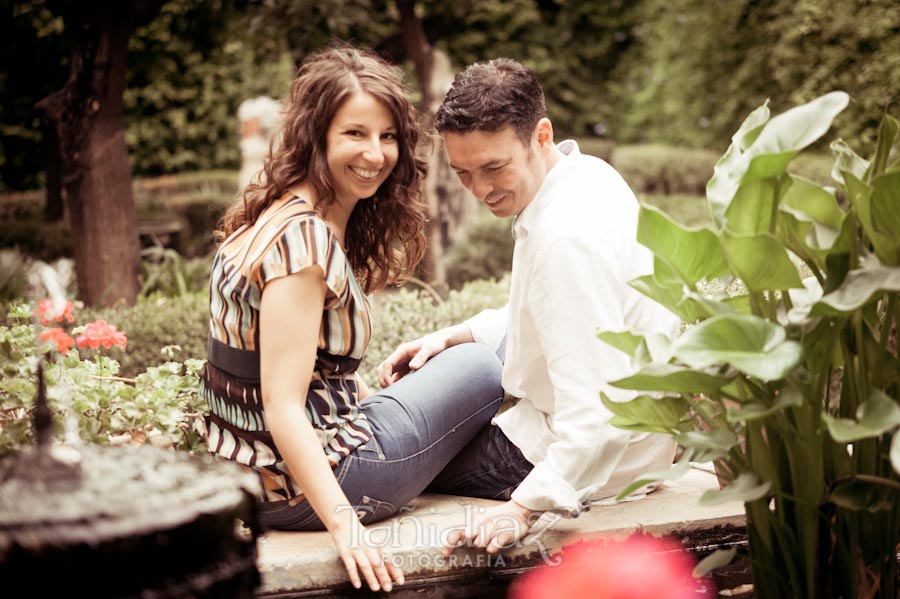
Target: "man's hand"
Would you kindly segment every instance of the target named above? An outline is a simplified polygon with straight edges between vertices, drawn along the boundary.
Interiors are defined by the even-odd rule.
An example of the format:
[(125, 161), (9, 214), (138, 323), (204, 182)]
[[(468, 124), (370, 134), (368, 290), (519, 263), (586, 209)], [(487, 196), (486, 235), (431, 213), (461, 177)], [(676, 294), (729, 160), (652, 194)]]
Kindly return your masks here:
[(444, 557), (448, 557), (457, 546), (467, 545), (484, 548), (488, 554), (496, 554), (502, 549), (510, 547), (528, 533), (536, 513), (511, 500), (501, 505), (489, 508), (478, 514), (469, 522), (465, 526), (452, 530), (448, 536), (443, 551)]
[(404, 376), (422, 367), (431, 357), (452, 346), (460, 343), (474, 341), (467, 325), (460, 324), (436, 331), (416, 340), (404, 343), (397, 347), (377, 368), (378, 381), (382, 388), (387, 387), (396, 382)]

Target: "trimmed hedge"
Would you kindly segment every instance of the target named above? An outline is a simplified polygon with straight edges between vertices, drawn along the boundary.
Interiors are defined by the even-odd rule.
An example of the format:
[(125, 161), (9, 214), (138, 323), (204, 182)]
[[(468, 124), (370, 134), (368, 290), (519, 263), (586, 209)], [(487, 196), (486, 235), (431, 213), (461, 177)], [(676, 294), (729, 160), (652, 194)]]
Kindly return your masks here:
[(712, 151), (657, 145), (624, 145), (615, 147), (612, 154), (611, 164), (617, 169), (636, 194), (681, 194), (704, 195), (706, 184), (713, 174), (713, 168), (721, 154)]

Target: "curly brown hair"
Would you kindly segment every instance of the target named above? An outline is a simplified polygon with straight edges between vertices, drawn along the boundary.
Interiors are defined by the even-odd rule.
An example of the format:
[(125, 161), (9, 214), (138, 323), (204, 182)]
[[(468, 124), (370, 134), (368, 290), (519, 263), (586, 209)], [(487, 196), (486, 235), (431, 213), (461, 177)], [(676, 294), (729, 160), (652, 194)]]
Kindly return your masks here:
[(215, 235), (220, 241), (245, 224), (253, 224), (267, 207), (301, 182), (308, 182), (316, 192), (316, 208), (324, 213), (335, 203), (335, 192), (327, 162), (326, 134), (334, 114), (350, 96), (359, 91), (372, 95), (388, 108), (396, 124), (399, 154), (397, 164), (371, 200), (357, 203), (347, 224), (345, 250), (351, 266), (366, 293), (408, 280), (425, 251), (424, 225), (426, 214), (422, 185), (427, 172), (427, 163), (422, 156), (422, 144), (430, 140), (421, 130), (416, 112), (408, 99), (401, 71), (369, 50), (339, 44), (306, 56), (298, 71), (285, 104), (281, 129), (264, 162), (263, 174), (248, 185), (240, 201), (227, 210)]

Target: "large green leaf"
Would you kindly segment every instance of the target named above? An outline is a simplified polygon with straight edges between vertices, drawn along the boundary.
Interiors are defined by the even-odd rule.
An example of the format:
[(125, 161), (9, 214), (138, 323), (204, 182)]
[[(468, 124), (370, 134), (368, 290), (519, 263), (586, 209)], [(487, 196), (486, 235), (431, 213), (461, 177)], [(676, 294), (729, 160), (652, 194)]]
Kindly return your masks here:
[(825, 295), (812, 307), (811, 315), (815, 316), (824, 315), (847, 314), (857, 310), (885, 292), (895, 292), (900, 291), (900, 267), (890, 267), (873, 264), (869, 261), (860, 268), (849, 271), (841, 284), (837, 289)]
[(703, 368), (717, 364), (729, 364), (748, 374), (766, 381), (784, 378), (802, 359), (802, 348), (799, 343), (787, 340), (784, 329), (776, 324), (755, 316), (734, 314), (718, 316), (691, 327), (672, 344), (675, 357), (694, 368)]
[(823, 413), (822, 418), (832, 437), (837, 443), (848, 443), (867, 438), (877, 437), (891, 430), (900, 425), (900, 408), (895, 401), (881, 391), (875, 390), (869, 398), (858, 407), (856, 414), (856, 420), (833, 417)]
[(791, 109), (767, 121), (767, 111), (756, 110), (741, 128), (745, 133), (754, 130), (761, 123), (765, 123), (751, 143), (741, 145), (733, 143), (726, 154), (716, 165), (713, 176), (707, 186), (707, 196), (713, 221), (718, 228), (722, 227), (726, 210), (734, 197), (740, 184), (753, 180), (777, 176), (784, 172), (791, 159), (802, 149), (810, 145), (827, 132), (833, 120), (848, 104), (849, 98), (845, 92), (831, 92), (803, 105)]
[(629, 285), (644, 295), (652, 299), (670, 310), (683, 321), (689, 323), (695, 322), (708, 314), (691, 299), (685, 295), (685, 284), (681, 281), (664, 283), (659, 281), (652, 275), (645, 275), (629, 282)]
[(602, 331), (597, 333), (600, 340), (632, 357), (634, 357), (638, 347), (644, 340), (643, 336), (626, 331), (621, 332)]
[(770, 115), (768, 101), (753, 111), (744, 121), (732, 138), (732, 143), (726, 152), (717, 162), (714, 168), (714, 174), (707, 184), (706, 193), (709, 204), (711, 216), (716, 227), (721, 228), (724, 223), (724, 214), (737, 189), (744, 170), (740, 166), (743, 160), (743, 154), (753, 143), (761, 132)]
[(831, 174), (832, 178), (840, 183), (844, 184), (844, 172), (848, 172), (852, 174), (859, 180), (864, 180), (865, 174), (869, 167), (869, 162), (859, 156), (842, 140), (838, 140), (831, 143), (830, 147), (836, 158)]
[(803, 397), (799, 390), (792, 387), (786, 387), (779, 394), (771, 405), (755, 402), (736, 407), (728, 406), (726, 409), (726, 419), (730, 422), (745, 422), (765, 418), (770, 415), (790, 407), (800, 407), (803, 403)]
[(641, 395), (625, 402), (612, 401), (605, 393), (601, 392), (600, 397), (603, 404), (607, 409), (619, 418), (619, 422), (646, 425), (658, 430), (669, 432), (676, 430), (681, 419), (689, 408), (688, 402), (680, 397), (667, 397), (657, 398), (646, 395)]
[(851, 480), (840, 483), (833, 490), (830, 499), (835, 505), (848, 510), (873, 514), (882, 511), (893, 509), (896, 492), (892, 489), (871, 481), (863, 481), (856, 479)]
[(888, 115), (884, 115), (880, 123), (876, 145), (876, 151), (871, 163), (871, 169), (869, 172), (870, 179), (873, 180), (883, 174), (887, 167), (888, 161), (894, 142), (900, 129), (900, 123), (894, 118)]
[(694, 454), (694, 461), (711, 461), (725, 457), (732, 448), (739, 443), (738, 438), (733, 431), (726, 429), (716, 429), (708, 431), (692, 431), (684, 432), (676, 436), (676, 441), (683, 447), (693, 450)]
[(885, 265), (894, 266), (900, 265), (900, 172), (894, 172), (876, 177), (872, 183), (872, 193), (870, 199), (870, 208), (872, 227), (876, 235), (872, 238), (876, 254)]
[(761, 233), (770, 231), (773, 214), (773, 207), (778, 203), (777, 192), (779, 188), (777, 178), (771, 178), (751, 181), (740, 186), (737, 190), (731, 202), (725, 212), (725, 226), (732, 233), (745, 235)]
[(684, 282), (691, 286), (695, 285), (699, 280), (714, 278), (728, 274), (728, 264), (719, 239), (711, 230), (705, 228), (695, 229), (688, 229), (672, 220), (660, 210), (646, 206), (640, 206), (637, 240), (651, 250), (657, 259), (662, 261), (679, 275)]
[(757, 292), (771, 290), (783, 290), (803, 286), (797, 270), (781, 242), (771, 234), (766, 233), (754, 235), (734, 235), (726, 231), (720, 236), (735, 272), (751, 292)]
[(772, 485), (768, 482), (761, 483), (753, 473), (742, 473), (724, 489), (707, 491), (700, 497), (698, 504), (702, 506), (713, 506), (736, 501), (749, 502), (764, 498)]
[(834, 229), (840, 229), (846, 215), (839, 205), (837, 197), (833, 190), (824, 188), (804, 178), (792, 175), (780, 205), (781, 209), (790, 208), (803, 213), (813, 220)]
[(650, 363), (645, 365), (635, 374), (610, 383), (613, 387), (642, 391), (663, 391), (683, 393), (695, 393), (712, 394), (717, 392), (725, 385), (731, 381), (732, 377), (711, 374), (671, 364)]

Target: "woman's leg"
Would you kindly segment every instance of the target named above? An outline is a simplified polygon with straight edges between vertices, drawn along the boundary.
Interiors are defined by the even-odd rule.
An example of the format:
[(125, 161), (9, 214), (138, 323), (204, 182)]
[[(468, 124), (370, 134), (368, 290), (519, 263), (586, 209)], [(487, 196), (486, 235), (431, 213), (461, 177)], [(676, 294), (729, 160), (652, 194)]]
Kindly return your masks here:
[[(364, 523), (389, 517), (422, 492), (427, 486), (491, 419), (502, 401), (503, 394), (501, 383), (502, 366), (495, 353), (481, 344), (467, 343), (452, 347), (434, 356), (419, 370), (406, 376), (393, 385), (369, 397), (361, 405), (374, 433), (371, 439), (344, 459), (335, 472), (350, 504), (338, 509), (355, 509)], [(269, 511), (271, 526), (296, 530), (322, 530), (322, 523), (304, 501), (290, 510), (295, 516), (288, 518)]]

